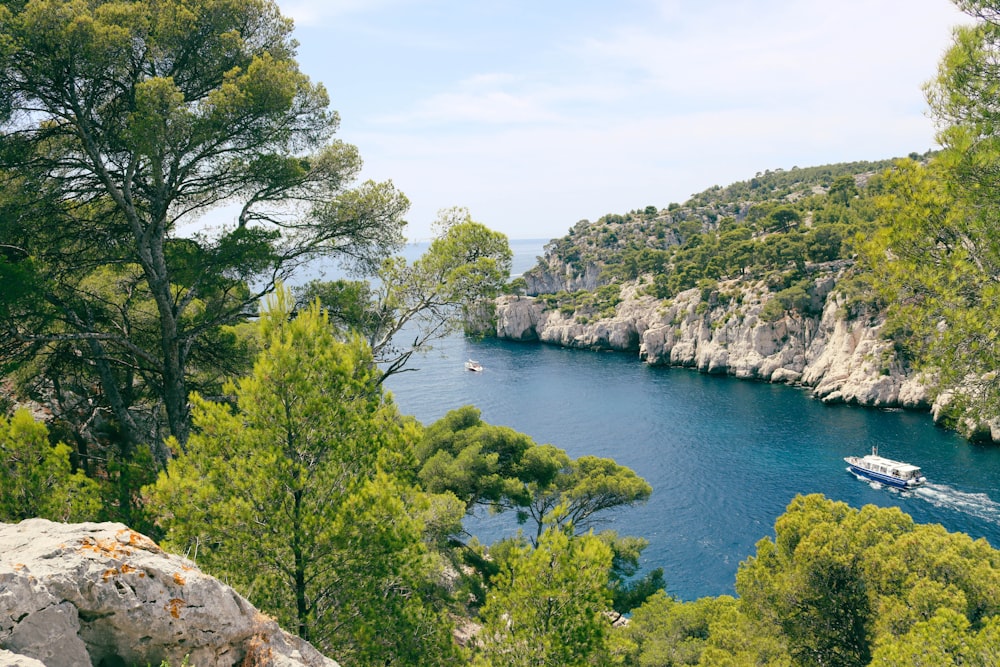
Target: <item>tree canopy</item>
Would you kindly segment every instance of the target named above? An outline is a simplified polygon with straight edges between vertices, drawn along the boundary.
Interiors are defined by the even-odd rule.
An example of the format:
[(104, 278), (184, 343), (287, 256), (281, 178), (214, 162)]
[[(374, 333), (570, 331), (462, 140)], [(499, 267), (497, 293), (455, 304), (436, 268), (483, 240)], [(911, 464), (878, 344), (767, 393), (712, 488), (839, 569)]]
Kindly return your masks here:
[(608, 458), (584, 456), (574, 460), (563, 450), (549, 444), (537, 445), (527, 436), (509, 428), (484, 424), (478, 410), (471, 405), (450, 412), (427, 428), (416, 450), (419, 467), (418, 476), (427, 491), (453, 493), (465, 502), (470, 512), (477, 505), (487, 505), (495, 511), (516, 510), (518, 523), (533, 522), (532, 540), (538, 540), (547, 525), (572, 525), (577, 532), (585, 532), (601, 521), (603, 513), (615, 508), (635, 505), (647, 501), (652, 487), (632, 470)]
[(980, 414), (995, 415), (1000, 408), (1000, 380), (995, 371), (1000, 361), (1000, 343), (995, 335), (1000, 325), (1000, 249), (996, 242), (1000, 208), (997, 203), (1000, 192), (1000, 135), (997, 124), (1000, 36), (1000, 24), (994, 2), (964, 1), (958, 5), (978, 21), (955, 28), (953, 44), (941, 60), (937, 77), (925, 88), (932, 111), (941, 128), (938, 137), (944, 150), (927, 166), (903, 160), (886, 179), (884, 192), (877, 200), (884, 225), (865, 247), (862, 255), (888, 308), (892, 333), (900, 349), (944, 389), (953, 391), (950, 407), (959, 422), (970, 405)]
[(477, 315), (475, 308), (487, 308), (509, 279), (512, 253), (506, 236), (474, 221), (467, 209), (458, 207), (441, 211), (435, 224), (438, 234), (423, 255), (410, 264), (401, 256), (383, 261), (372, 283), (342, 280), (330, 282), (314, 281), (296, 291), (300, 303), (307, 303), (317, 297), (342, 329), (356, 331), (366, 339), (385, 377), (402, 371), (415, 352), (426, 351), (435, 341), (460, 330)]
[(70, 448), (64, 444), (50, 445), (48, 430), (44, 424), (33, 419), (28, 410), (20, 409), (9, 419), (0, 414), (0, 522), (15, 522), (34, 517), (40, 517), (58, 521), (82, 521), (95, 519), (100, 509), (101, 500), (97, 483), (78, 470), (73, 472), (70, 460)]
[(993, 665), (1000, 654), (998, 587), (1000, 583), (1000, 553), (985, 541), (946, 531), (939, 525), (919, 525), (898, 509), (869, 506), (858, 509), (815, 495), (796, 497), (775, 523), (775, 534), (758, 542), (755, 554), (739, 565), (736, 582), (737, 600), (726, 596), (683, 603), (658, 593), (633, 612), (631, 624), (612, 637), (611, 650), (626, 665), (763, 665), (775, 667), (898, 665)]
[[(429, 499), (406, 481), (412, 425), (404, 422), (371, 376), (377, 373), (366, 345), (358, 339), (338, 342), (317, 303), (289, 321), (289, 296), (283, 292), (260, 321), (265, 347), (257, 358), (253, 372), (230, 389), (236, 398), (234, 407), (194, 397), (194, 432), (185, 451), (173, 458), (150, 491), (150, 508), (158, 515), (169, 546), (192, 555), (207, 570), (230, 581), (262, 609), (275, 615), (282, 624), (349, 664), (411, 664), (417, 655), (427, 664), (447, 663), (456, 655), (447, 622), (419, 591), (431, 590), (432, 561), (428, 559), (424, 539)], [(449, 526), (462, 516), (462, 504), (446, 497), (433, 508)]]
[(550, 528), (541, 535), (536, 548), (524, 547), (515, 550), (506, 560), (504, 568), (498, 576), (483, 608), (482, 653), (492, 665), (529, 666), (581, 666), (601, 663), (611, 625), (603, 613), (611, 607), (610, 593), (605, 586), (611, 566), (611, 550), (593, 535), (575, 537), (560, 528)]
[(399, 244), (407, 200), (389, 182), (354, 185), (362, 163), (355, 147), (331, 139), (339, 121), (323, 88), (298, 71), (291, 23), (271, 0), (95, 1), (34, 0), (0, 5), (0, 277), (6, 286), (0, 298), (1, 356), (5, 369), (33, 362), (35, 383), (70, 394), (95, 386), (93, 417), (105, 411), (125, 444), (170, 433), (184, 445), (188, 434), (188, 393), (193, 390), (217, 392), (222, 376), (239, 372), (245, 360), (238, 338), (225, 327), (255, 313), (257, 301), (301, 263), (321, 255), (338, 255), (372, 269)]

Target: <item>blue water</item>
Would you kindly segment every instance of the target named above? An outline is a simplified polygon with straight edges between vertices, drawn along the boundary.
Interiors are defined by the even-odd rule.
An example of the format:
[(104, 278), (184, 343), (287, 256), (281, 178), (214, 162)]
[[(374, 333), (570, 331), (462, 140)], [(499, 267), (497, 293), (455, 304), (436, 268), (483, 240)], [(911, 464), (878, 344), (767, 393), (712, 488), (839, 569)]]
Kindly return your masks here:
[[(458, 336), (440, 341), (433, 351), (410, 362), (418, 371), (395, 375), (386, 382), (402, 412), (429, 424), (452, 409), (471, 403), (480, 409), (486, 422), (507, 426), (564, 449), (573, 457), (588, 454), (610, 457), (634, 469), (652, 485), (654, 493), (646, 505), (616, 511), (604, 527), (647, 538), (651, 544), (644, 553), (645, 568), (664, 567), (668, 592), (684, 600), (733, 592), (737, 564), (754, 553), (754, 542), (773, 533), (773, 523), (796, 494), (820, 493), (858, 508), (865, 504), (897, 506), (921, 523), (938, 523), (1000, 546), (1000, 447), (974, 446), (949, 432), (935, 427), (927, 414), (822, 405), (802, 389), (699, 374), (691, 370), (647, 367), (633, 355), (566, 350), (548, 346), (488, 340), (477, 341)], [(860, 480), (846, 471), (844, 456), (868, 453), (877, 444), (881, 455), (921, 465), (930, 482), (914, 492), (902, 492)], [(517, 531), (514, 516), (504, 514), (469, 522), (468, 527), (486, 541)], [(542, 242), (514, 242), (516, 274), (533, 264)], [(467, 357), (481, 361), (483, 373), (468, 373), (462, 366)]]

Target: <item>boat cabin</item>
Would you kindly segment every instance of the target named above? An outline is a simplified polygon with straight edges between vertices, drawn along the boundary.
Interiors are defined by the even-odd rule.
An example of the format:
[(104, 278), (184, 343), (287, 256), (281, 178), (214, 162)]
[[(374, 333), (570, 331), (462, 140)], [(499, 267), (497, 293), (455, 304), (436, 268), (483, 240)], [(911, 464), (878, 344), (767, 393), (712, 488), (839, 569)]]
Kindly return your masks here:
[(873, 472), (892, 476), (902, 480), (917, 479), (921, 477), (921, 469), (916, 466), (888, 459), (875, 455), (868, 455), (863, 458), (865, 468)]

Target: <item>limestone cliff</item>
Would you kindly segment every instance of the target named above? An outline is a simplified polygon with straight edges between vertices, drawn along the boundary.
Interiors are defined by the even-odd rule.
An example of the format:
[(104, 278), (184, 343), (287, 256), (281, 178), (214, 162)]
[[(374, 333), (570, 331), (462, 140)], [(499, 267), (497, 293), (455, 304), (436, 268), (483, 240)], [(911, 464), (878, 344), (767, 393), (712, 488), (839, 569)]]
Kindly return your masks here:
[(890, 342), (880, 337), (884, 322), (880, 315), (848, 319), (844, 297), (835, 291), (836, 274), (822, 272), (813, 278), (811, 314), (788, 312), (771, 322), (761, 316), (765, 304), (773, 295), (762, 282), (723, 281), (704, 301), (698, 288), (683, 292), (667, 303), (643, 294), (642, 288), (634, 283), (624, 287), (614, 317), (583, 321), (559, 310), (546, 308), (543, 302), (532, 297), (504, 296), (497, 301), (495, 330), (498, 337), (518, 341), (534, 340), (574, 348), (635, 352), (645, 363), (693, 368), (706, 373), (727, 374), (747, 379), (794, 384), (811, 388), (814, 395), (825, 402), (927, 410), (931, 407), (928, 386), (898, 359)]
[(597, 288), (600, 283), (600, 274), (603, 264), (593, 261), (572, 263), (566, 261), (554, 254), (548, 252), (536, 266), (524, 273), (523, 277), (526, 283), (528, 294), (536, 294), (555, 293), (560, 291), (593, 290)]
[(0, 665), (44, 665), (48, 667), (83, 667), (91, 665), (159, 665), (164, 660), (177, 667), (187, 658), (189, 665), (209, 666), (253, 665), (261, 667), (337, 667), (308, 643), (281, 630), (274, 620), (264, 615), (231, 588), (200, 571), (190, 560), (163, 552), (153, 541), (118, 523), (60, 524), (37, 518), (15, 524), (0, 524)]

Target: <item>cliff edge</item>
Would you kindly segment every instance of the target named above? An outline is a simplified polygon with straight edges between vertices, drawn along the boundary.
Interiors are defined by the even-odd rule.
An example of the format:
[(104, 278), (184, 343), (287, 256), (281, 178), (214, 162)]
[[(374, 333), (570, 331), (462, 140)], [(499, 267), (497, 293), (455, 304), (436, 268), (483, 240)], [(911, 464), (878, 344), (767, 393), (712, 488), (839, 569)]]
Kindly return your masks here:
[[(763, 282), (735, 280), (721, 282), (709, 294), (697, 289), (686, 290), (667, 302), (647, 295), (639, 282), (623, 285), (613, 317), (588, 318), (547, 306), (543, 299), (524, 296), (501, 296), (496, 303), (494, 328), (498, 338), (514, 341), (538, 341), (570, 348), (632, 352), (648, 364), (691, 368), (707, 373), (807, 387), (817, 399), (827, 403), (842, 403), (879, 408), (900, 408), (932, 412), (936, 420), (943, 416), (942, 401), (947, 400), (948, 391), (935, 403), (932, 383), (909, 367), (895, 352), (893, 343), (881, 335), (886, 322), (880, 313), (850, 317), (847, 299), (836, 290), (837, 271), (818, 271), (812, 279), (808, 312), (791, 310), (776, 318), (765, 318), (765, 304), (775, 296)], [(1000, 442), (1000, 424), (995, 420), (965, 421), (962, 433)]]
[(287, 633), (228, 586), (201, 572), (192, 561), (164, 552), (150, 539), (118, 523), (63, 524), (32, 518), (17, 524), (0, 524), (0, 666), (80, 667), (90, 665), (182, 665), (213, 666), (252, 665), (256, 667), (337, 667), (337, 663), (325, 657), (305, 641)]

